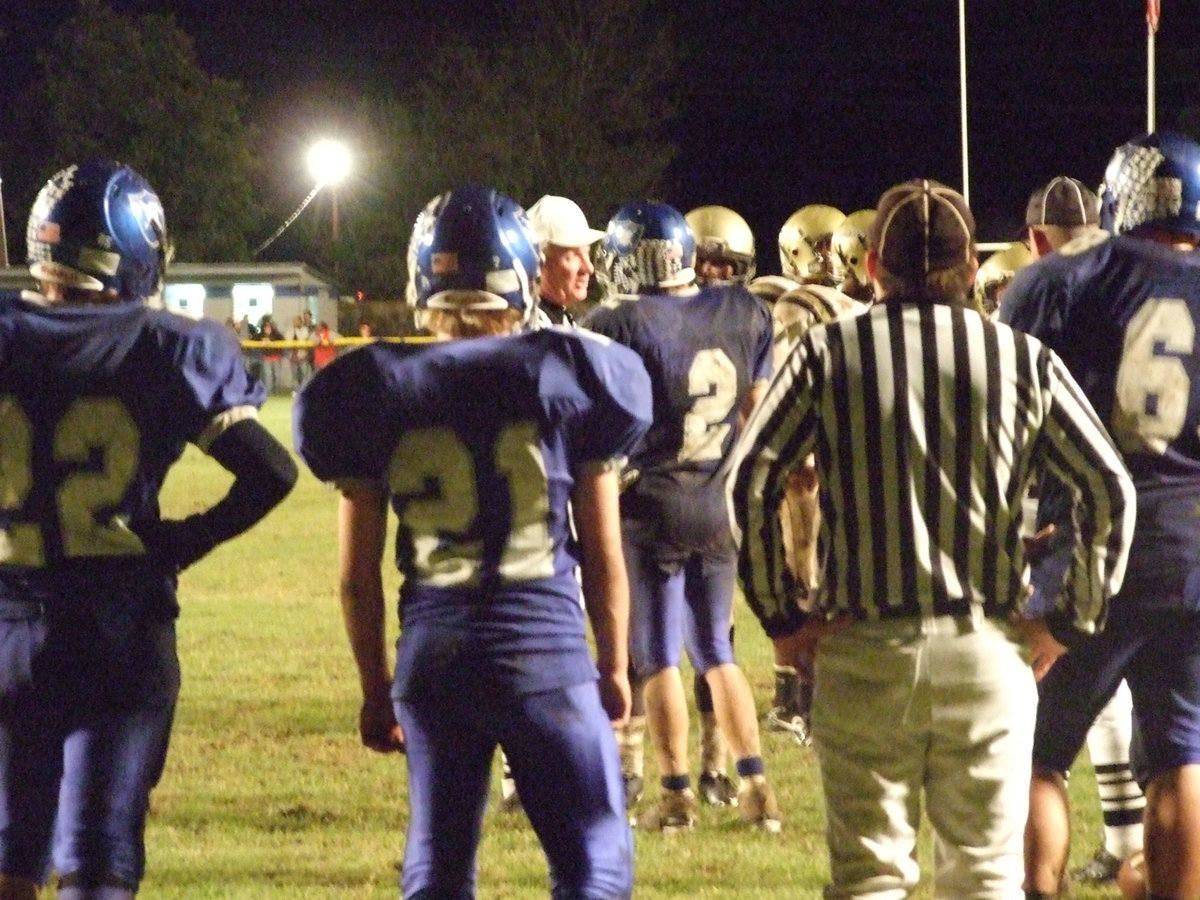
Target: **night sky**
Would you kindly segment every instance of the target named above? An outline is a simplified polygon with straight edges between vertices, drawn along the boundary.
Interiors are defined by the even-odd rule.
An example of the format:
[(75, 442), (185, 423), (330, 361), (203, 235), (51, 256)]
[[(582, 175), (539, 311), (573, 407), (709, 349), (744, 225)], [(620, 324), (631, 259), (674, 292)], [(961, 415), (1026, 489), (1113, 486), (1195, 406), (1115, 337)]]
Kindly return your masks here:
[[(669, 201), (684, 211), (704, 203), (723, 203), (743, 213), (757, 234), (761, 259), (773, 259), (778, 228), (792, 211), (808, 202), (828, 202), (846, 211), (873, 205), (886, 186), (908, 177), (928, 175), (962, 190), (958, 5), (950, 0), (696, 2), (681, 5), (692, 27), (681, 36), (688, 103), (674, 132), (681, 154), (669, 173)], [(1114, 146), (1146, 129), (1146, 4), (1137, 0), (1093, 0), (1086, 2), (967, 0), (969, 195), (983, 241), (1015, 238), (1029, 191), (1055, 174), (1069, 174), (1097, 184)], [(337, 97), (369, 81), (382, 60), (399, 71), (449, 28), (487, 32), (494, 3), (435, 3), (424, 0), (114, 0), (113, 7), (128, 12), (171, 11), (195, 40), (201, 64), (210, 72), (242, 81), (258, 108), (284, 105), (314, 92)], [(1174, 126), (1187, 105), (1200, 106), (1200, 0), (1162, 0), (1163, 18), (1156, 40), (1158, 128)], [(49, 29), (74, 8), (72, 0), (0, 0), (6, 71), (0, 78), (0, 110), (11, 101), (30, 70), (39, 29)]]

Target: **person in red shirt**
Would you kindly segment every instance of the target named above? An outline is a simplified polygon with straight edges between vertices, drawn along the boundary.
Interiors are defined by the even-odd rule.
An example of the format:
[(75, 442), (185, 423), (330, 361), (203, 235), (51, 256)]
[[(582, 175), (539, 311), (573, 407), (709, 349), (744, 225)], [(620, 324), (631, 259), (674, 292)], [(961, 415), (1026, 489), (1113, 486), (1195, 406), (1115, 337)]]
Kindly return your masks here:
[(327, 322), (322, 320), (318, 324), (314, 332), (313, 339), (316, 343), (313, 352), (313, 361), (316, 369), (321, 369), (336, 357), (337, 351), (334, 342), (338, 336), (330, 327)]

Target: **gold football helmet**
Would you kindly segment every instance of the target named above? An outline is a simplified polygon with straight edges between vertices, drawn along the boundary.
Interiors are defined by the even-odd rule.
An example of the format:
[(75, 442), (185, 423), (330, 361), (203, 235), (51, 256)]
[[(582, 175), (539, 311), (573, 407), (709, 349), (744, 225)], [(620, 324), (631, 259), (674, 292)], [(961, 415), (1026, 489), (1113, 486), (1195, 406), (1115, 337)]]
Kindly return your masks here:
[(795, 211), (785, 222), (780, 231), (778, 240), (782, 272), (786, 276), (803, 282), (828, 282), (831, 278), (829, 251), (829, 242), (833, 232), (846, 216), (834, 207), (822, 204), (809, 204)]
[(866, 271), (867, 233), (876, 216), (876, 209), (863, 209), (848, 214), (832, 233), (831, 240), (831, 260), (833, 277), (837, 285), (843, 285), (851, 275), (860, 287), (870, 287), (870, 279)]
[(1023, 242), (1013, 242), (1005, 249), (997, 251), (990, 256), (979, 266), (974, 285), (974, 298), (979, 309), (987, 315), (992, 316), (1000, 304), (1002, 294), (1018, 270), (1032, 262), (1035, 258), (1029, 248)]
[(746, 282), (754, 277), (756, 252), (753, 232), (743, 217), (731, 209), (718, 205), (709, 205), (696, 208), (687, 213), (685, 218), (696, 239), (697, 269), (704, 260), (723, 261), (733, 264), (733, 281)]

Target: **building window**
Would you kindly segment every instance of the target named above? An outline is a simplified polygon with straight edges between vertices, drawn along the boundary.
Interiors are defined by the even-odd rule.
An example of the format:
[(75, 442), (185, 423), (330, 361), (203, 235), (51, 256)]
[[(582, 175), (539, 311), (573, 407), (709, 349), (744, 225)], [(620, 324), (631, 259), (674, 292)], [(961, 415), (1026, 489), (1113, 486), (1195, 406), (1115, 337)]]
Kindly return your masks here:
[(164, 305), (169, 310), (196, 319), (203, 318), (206, 290), (202, 284), (193, 283), (167, 285), (164, 291)]
[(238, 322), (245, 316), (256, 328), (264, 317), (272, 314), (275, 291), (270, 283), (242, 283), (233, 285), (231, 293), (233, 301), (233, 317)]

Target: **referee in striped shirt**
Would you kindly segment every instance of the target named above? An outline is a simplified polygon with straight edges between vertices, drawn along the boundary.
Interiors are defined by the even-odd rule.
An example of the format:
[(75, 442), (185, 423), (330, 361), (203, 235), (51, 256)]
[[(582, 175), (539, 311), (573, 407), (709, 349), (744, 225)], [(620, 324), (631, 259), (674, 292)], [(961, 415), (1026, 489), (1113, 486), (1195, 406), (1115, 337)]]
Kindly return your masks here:
[[(913, 179), (883, 193), (869, 237), (868, 267), (879, 301), (868, 313), (811, 328), (779, 371), (742, 436), (729, 484), (744, 595), (770, 637), (792, 642), (798, 653), (818, 645), (812, 727), (825, 796), (833, 896), (907, 896), (920, 881), (915, 849), (922, 792), (935, 836), (938, 896), (1021, 897), (1023, 828), (1026, 819), (1036, 696), (1034, 673), (1048, 667), (1075, 635), (1101, 627), (1108, 597), (1120, 587), (1133, 526), (1133, 483), (1102, 425), (1058, 357), (1036, 340), (984, 318), (968, 300), (976, 266), (973, 217), (961, 195), (934, 181)], [(1022, 500), (1030, 484), (1050, 470), (1075, 490), (1080, 540), (1055, 611), (1039, 618), (1021, 608), (1030, 583), (1022, 534)], [(802, 596), (785, 564), (778, 513), (788, 476), (812, 452), (821, 486), (823, 581), (816, 597)]]

